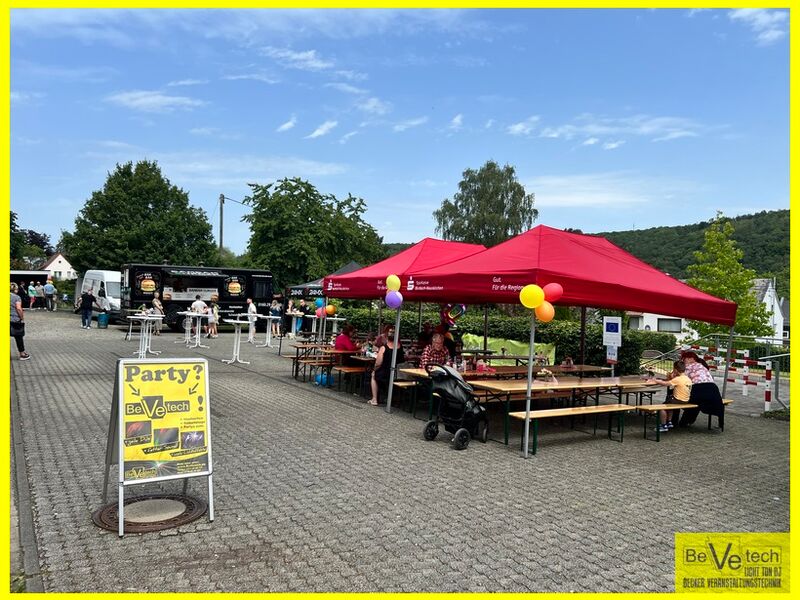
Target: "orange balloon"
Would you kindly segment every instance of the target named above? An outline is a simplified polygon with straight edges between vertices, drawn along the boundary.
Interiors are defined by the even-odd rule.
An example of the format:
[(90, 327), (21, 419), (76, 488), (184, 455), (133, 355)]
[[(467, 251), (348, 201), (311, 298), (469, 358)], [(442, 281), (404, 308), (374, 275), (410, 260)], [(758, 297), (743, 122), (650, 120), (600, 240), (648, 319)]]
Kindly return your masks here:
[(335, 314), (336, 313), (336, 309), (335, 305), (331, 304), (327, 305), (325, 310), (326, 310), (327, 315), (331, 316)]
[(552, 320), (555, 315), (555, 311), (553, 305), (547, 301), (543, 301), (535, 310), (535, 314), (538, 319), (542, 322), (548, 322)]

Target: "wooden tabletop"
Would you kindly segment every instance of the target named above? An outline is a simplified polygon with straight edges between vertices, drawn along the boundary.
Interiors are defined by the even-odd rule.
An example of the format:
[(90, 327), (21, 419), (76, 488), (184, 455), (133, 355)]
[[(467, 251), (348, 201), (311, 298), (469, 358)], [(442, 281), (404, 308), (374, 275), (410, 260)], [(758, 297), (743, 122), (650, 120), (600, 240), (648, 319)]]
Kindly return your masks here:
[[(557, 383), (536, 380), (532, 382), (532, 388), (538, 391), (545, 390), (562, 390), (608, 388), (619, 388), (652, 387), (656, 388), (658, 384), (648, 384), (638, 376), (627, 376), (625, 377), (578, 378), (559, 378)], [(506, 393), (523, 392), (527, 390), (527, 380), (517, 379), (519, 380), (482, 380), (468, 381), (474, 388), (486, 390), (496, 393)]]
[(362, 350), (344, 350), (327, 347), (322, 349), (322, 354), (337, 354), (346, 355), (359, 354)]

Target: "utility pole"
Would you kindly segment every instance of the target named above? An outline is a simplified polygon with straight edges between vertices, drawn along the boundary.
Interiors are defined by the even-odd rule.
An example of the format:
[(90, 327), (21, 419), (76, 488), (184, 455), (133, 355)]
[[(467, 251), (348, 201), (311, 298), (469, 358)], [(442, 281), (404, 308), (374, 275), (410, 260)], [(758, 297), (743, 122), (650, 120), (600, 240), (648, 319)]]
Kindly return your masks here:
[(221, 256), (223, 245), (223, 207), (225, 198), (224, 194), (220, 194), (219, 199), (219, 208), (220, 212), (219, 217), (219, 251)]

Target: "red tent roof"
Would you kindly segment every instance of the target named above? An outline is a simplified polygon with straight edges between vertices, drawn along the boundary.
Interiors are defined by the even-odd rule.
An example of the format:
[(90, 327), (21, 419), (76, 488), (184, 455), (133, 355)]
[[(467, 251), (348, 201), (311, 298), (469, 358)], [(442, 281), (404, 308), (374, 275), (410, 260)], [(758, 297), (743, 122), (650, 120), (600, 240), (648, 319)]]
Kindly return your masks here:
[(486, 249), (483, 245), (444, 241), (432, 238), (426, 238), (412, 246), (382, 261), (344, 275), (324, 277), (323, 288), (328, 297), (369, 299), (383, 297), (387, 291), (385, 280), (388, 275), (395, 274), (403, 279), (405, 275), (413, 270), (424, 270), (478, 253)]
[(561, 283), (565, 292), (558, 304), (650, 312), (730, 325), (735, 322), (737, 305), (702, 292), (663, 273), (601, 237), (576, 234), (541, 225), (485, 251), (438, 267), (410, 271), (408, 278), (402, 278), (401, 292), (409, 300), (446, 301), (472, 303), (492, 302), (505, 303), (519, 303), (519, 292), (524, 285), (533, 283), (543, 286), (551, 282)]

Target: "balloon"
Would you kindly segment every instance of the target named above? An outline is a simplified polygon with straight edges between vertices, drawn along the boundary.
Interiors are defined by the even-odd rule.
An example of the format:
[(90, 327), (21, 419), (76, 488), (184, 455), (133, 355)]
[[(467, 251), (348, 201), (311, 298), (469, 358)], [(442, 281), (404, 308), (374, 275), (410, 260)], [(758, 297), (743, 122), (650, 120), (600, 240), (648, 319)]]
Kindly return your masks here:
[(467, 307), (463, 304), (445, 304), (440, 312), (441, 321), (450, 326), (455, 325), (455, 321), (466, 312)]
[(544, 300), (544, 293), (542, 288), (534, 284), (530, 284), (523, 287), (519, 295), (521, 303), (527, 308), (534, 309), (541, 305)]
[(324, 306), (324, 302), (323, 298), (317, 298), (315, 302), (316, 307), (319, 308), (323, 307)]
[(542, 322), (548, 322), (552, 320), (555, 315), (555, 311), (553, 305), (547, 301), (543, 301), (535, 310), (535, 314), (538, 319)]
[(323, 314), (323, 309), (322, 307), (318, 307), (315, 312), (316, 316), (319, 318), (321, 318)]
[(386, 283), (388, 290), (393, 291), (399, 291), (401, 286), (401, 282), (399, 276), (392, 274), (386, 278)]
[(385, 302), (388, 308), (393, 309), (398, 309), (402, 305), (403, 299), (402, 294), (397, 291), (390, 290), (386, 293)]
[(549, 283), (543, 287), (544, 296), (546, 301), (551, 302), (555, 302), (559, 300), (563, 294), (563, 288), (560, 284), (556, 283)]
[(325, 312), (330, 316), (334, 315), (336, 313), (336, 309), (335, 305), (330, 304), (325, 308)]

